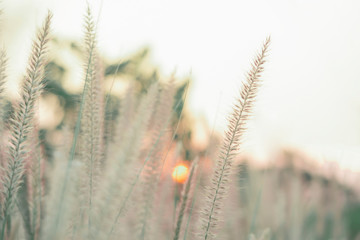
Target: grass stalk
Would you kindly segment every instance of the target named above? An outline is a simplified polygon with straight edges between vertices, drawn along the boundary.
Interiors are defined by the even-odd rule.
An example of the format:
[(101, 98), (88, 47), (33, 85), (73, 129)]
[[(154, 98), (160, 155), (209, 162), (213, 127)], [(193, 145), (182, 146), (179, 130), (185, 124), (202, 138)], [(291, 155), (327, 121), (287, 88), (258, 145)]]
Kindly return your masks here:
[(208, 200), (203, 209), (202, 215), (202, 229), (201, 238), (206, 240), (215, 235), (215, 228), (218, 223), (218, 216), (221, 209), (222, 200), (223, 200), (227, 192), (227, 183), (229, 180), (229, 176), (231, 173), (233, 160), (239, 148), (241, 142), (241, 138), (245, 129), (245, 124), (253, 107), (253, 102), (257, 94), (257, 92), (260, 82), (260, 77), (263, 70), (263, 66), (265, 62), (265, 58), (270, 42), (270, 38), (267, 38), (260, 53), (256, 57), (252, 63), (252, 67), (247, 76), (246, 82), (244, 83), (239, 96), (234, 107), (233, 112), (229, 120), (228, 129), (225, 134), (225, 138), (220, 153), (219, 159), (216, 164), (215, 171), (211, 180), (211, 186), (207, 191), (207, 196)]
[(198, 159), (195, 159), (192, 163), (189, 175), (185, 183), (181, 196), (181, 201), (180, 201), (178, 214), (175, 226), (174, 236), (173, 240), (178, 240), (180, 236), (181, 224), (182, 226), (183, 219), (185, 212), (186, 207), (188, 203), (188, 200), (191, 187), (193, 183), (193, 177), (195, 174), (197, 169), (198, 163)]
[(0, 239), (3, 240), (5, 236), (6, 225), (9, 219), (11, 210), (24, 173), (24, 160), (25, 154), (28, 150), (26, 140), (32, 128), (32, 124), (34, 116), (34, 106), (40, 95), (44, 86), (43, 80), (44, 74), (45, 55), (47, 48), (47, 44), (49, 40), (50, 27), (52, 15), (49, 11), (42, 28), (38, 33), (37, 38), (33, 44), (32, 53), (30, 57), (27, 73), (23, 82), (20, 102), (12, 119), (10, 146), (8, 150), (8, 161), (2, 181), (3, 183), (3, 188), (1, 191), (4, 201), (2, 205), (3, 222), (1, 228)]
[(86, 97), (89, 90), (89, 85), (90, 77), (92, 73), (92, 67), (94, 63), (95, 39), (95, 26), (92, 17), (91, 11), (88, 5), (87, 10), (85, 17), (85, 39), (86, 55), (86, 59), (84, 83), (83, 91), (81, 97), (80, 106), (77, 119), (75, 126), (74, 134), (69, 156), (69, 159), (67, 164), (64, 182), (62, 186), (61, 195), (60, 193), (61, 201), (60, 199), (56, 217), (56, 221), (55, 226), (57, 226), (60, 220), (63, 209), (63, 203), (65, 198), (67, 185), (70, 177), (69, 176), (75, 156), (76, 149), (81, 125), (81, 121), (83, 117), (83, 114)]
[[(151, 157), (156, 148), (165, 132), (165, 131), (164, 127), (160, 132), (148, 153), (146, 156), (144, 161), (141, 167), (138, 171), (127, 192), (126, 193), (125, 197), (117, 211), (117, 213), (114, 221), (111, 225), (111, 229), (108, 235), (107, 239), (111, 239), (110, 238), (113, 233), (115, 226), (119, 219), (121, 215), (124, 211), (128, 201), (133, 192), (135, 187), (137, 184), (144, 169), (144, 168)], [(171, 121), (171, 117), (169, 117), (169, 118), (165, 120), (164, 125), (168, 125)], [(178, 108), (179, 107), (181, 103), (181, 99), (179, 99), (176, 104), (174, 109)], [(173, 137), (174, 139), (175, 135), (175, 133)]]

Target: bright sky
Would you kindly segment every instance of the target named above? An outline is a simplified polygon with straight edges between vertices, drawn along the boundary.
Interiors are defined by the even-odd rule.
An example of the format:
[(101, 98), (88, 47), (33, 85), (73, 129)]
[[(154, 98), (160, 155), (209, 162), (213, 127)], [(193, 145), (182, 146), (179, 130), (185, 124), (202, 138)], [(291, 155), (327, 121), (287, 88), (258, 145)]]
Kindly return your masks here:
[[(104, 0), (102, 1), (89, 1), (93, 7), (96, 17), (101, 10), (98, 29), (100, 47), (107, 57), (125, 56), (144, 46), (151, 46), (153, 61), (161, 67), (162, 72), (168, 74), (176, 68), (179, 76), (185, 76), (191, 71), (194, 79), (189, 98), (190, 107), (196, 115), (204, 115), (211, 126), (215, 123), (216, 129), (223, 130), (226, 124), (225, 116), (230, 112), (233, 100), (237, 95), (245, 74), (250, 65), (250, 61), (268, 34), (272, 37), (271, 51), (264, 75), (264, 85), (258, 99), (254, 120), (251, 124), (246, 148), (261, 158), (275, 148), (283, 146), (293, 146), (308, 151), (323, 160), (335, 159), (344, 167), (360, 170), (360, 60), (360, 1), (338, 0), (317, 1), (311, 0), (247, 0), (239, 1), (183, 0), (179, 1), (159, 0)], [(81, 39), (85, 0), (31, 0), (3, 0), (4, 33), (11, 35), (4, 40), (9, 47), (10, 65), (10, 74), (21, 72), (24, 66), (18, 63), (24, 62), (15, 53), (27, 54), (35, 27), (41, 23), (48, 8), (54, 12), (53, 34)]]

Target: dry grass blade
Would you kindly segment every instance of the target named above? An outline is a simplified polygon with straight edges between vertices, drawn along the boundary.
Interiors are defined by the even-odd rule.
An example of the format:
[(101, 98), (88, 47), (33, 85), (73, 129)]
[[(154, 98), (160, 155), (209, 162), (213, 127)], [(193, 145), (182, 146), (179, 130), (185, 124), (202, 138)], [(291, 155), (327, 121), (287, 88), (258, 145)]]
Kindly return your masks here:
[(225, 133), (225, 138), (220, 153), (219, 159), (216, 164), (215, 171), (211, 180), (211, 187), (206, 191), (207, 201), (202, 212), (202, 231), (200, 235), (202, 239), (211, 239), (215, 234), (215, 229), (217, 225), (222, 202), (227, 192), (227, 184), (231, 170), (233, 159), (237, 153), (241, 142), (241, 138), (246, 126), (245, 125), (248, 118), (252, 111), (254, 100), (257, 94), (258, 88), (260, 84), (260, 79), (265, 61), (265, 57), (270, 43), (270, 38), (267, 38), (260, 53), (256, 57), (253, 62), (251, 70), (248, 72), (246, 80), (241, 90), (240, 95), (233, 109), (233, 112), (229, 120), (228, 129)]
[(20, 102), (11, 121), (11, 135), (8, 153), (8, 161), (1, 180), (3, 184), (1, 191), (3, 201), (1, 210), (4, 221), (2, 223), (0, 239), (4, 239), (6, 226), (15, 197), (20, 185), (24, 171), (24, 158), (27, 151), (28, 151), (26, 143), (28, 135), (32, 128), (34, 113), (34, 107), (43, 89), (44, 65), (45, 64), (44, 57), (49, 39), (50, 26), (52, 15), (49, 11), (42, 29), (38, 32), (37, 37), (33, 44), (32, 53), (30, 58), (26, 76), (23, 82)]

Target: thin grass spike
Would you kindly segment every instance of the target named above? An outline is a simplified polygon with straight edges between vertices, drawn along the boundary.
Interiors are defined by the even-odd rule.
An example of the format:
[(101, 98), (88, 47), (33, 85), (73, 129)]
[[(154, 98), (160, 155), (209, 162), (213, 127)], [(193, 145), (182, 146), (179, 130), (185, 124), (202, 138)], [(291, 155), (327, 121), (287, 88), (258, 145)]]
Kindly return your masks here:
[[(6, 77), (7, 58), (5, 50), (1, 49), (0, 52), (0, 121), (0, 133), (2, 133), (3, 129), (4, 128), (2, 119), (3, 119), (4, 114), (3, 110), (5, 106), (5, 98), (4, 94), (5, 88)], [(3, 149), (1, 148), (0, 148), (1, 151)]]
[(225, 133), (225, 137), (220, 152), (219, 159), (216, 164), (214, 173), (211, 180), (211, 186), (206, 193), (208, 199), (203, 208), (202, 214), (201, 235), (201, 239), (209, 239), (215, 237), (215, 229), (218, 224), (222, 201), (225, 197), (227, 193), (227, 184), (231, 173), (233, 160), (238, 151), (242, 136), (246, 126), (246, 122), (252, 112), (254, 100), (256, 96), (261, 82), (260, 78), (263, 71), (263, 67), (270, 42), (270, 38), (267, 38), (263, 45), (261, 52), (255, 57), (250, 70), (247, 74), (245, 83), (244, 83), (240, 92), (240, 96), (237, 100), (230, 118), (229, 119), (228, 129)]
[(21, 98), (11, 122), (11, 132), (10, 143), (8, 151), (8, 162), (5, 168), (5, 171), (1, 180), (3, 184), (1, 191), (2, 198), (3, 200), (1, 212), (4, 220), (1, 227), (1, 232), (0, 239), (3, 240), (5, 236), (6, 225), (9, 219), (11, 210), (24, 173), (24, 160), (26, 152), (28, 152), (27, 145), (27, 139), (29, 134), (33, 127), (34, 107), (41, 93), (44, 86), (43, 80), (44, 76), (44, 69), (45, 61), (44, 56), (46, 52), (49, 39), (50, 27), (52, 15), (49, 11), (44, 24), (37, 34), (37, 39), (34, 41), (27, 71), (22, 86)]
[(84, 38), (86, 54), (85, 75), (84, 85), (82, 94), (81, 99), (80, 106), (74, 132), (73, 141), (71, 147), (63, 186), (62, 187), (58, 209), (55, 222), (55, 226), (57, 226), (60, 220), (62, 212), (63, 203), (65, 198), (66, 190), (68, 186), (69, 178), (70, 173), (75, 156), (76, 147), (77, 147), (78, 138), (80, 133), (81, 121), (83, 117), (83, 114), (86, 97), (89, 90), (89, 85), (90, 77), (92, 73), (94, 61), (95, 47), (96, 42), (95, 40), (96, 30), (95, 25), (92, 19), (92, 15), (91, 13), (90, 6), (88, 6), (87, 11), (85, 17), (85, 38)]

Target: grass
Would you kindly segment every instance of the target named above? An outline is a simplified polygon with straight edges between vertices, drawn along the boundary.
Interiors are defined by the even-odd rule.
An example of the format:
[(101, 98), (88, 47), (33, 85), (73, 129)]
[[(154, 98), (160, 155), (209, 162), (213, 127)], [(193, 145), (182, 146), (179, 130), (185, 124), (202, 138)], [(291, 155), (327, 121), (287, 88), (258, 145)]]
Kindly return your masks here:
[[(305, 173), (296, 168), (257, 170), (245, 161), (237, 161), (246, 126), (254, 107), (271, 39), (266, 39), (260, 51), (255, 57), (234, 105), (222, 143), (208, 146), (205, 152), (192, 151), (187, 140), (191, 133), (186, 126), (186, 116), (185, 109), (189, 82), (179, 86), (174, 74), (166, 81), (160, 81), (157, 73), (144, 77), (138, 67), (146, 51), (130, 60), (106, 67), (97, 49), (96, 25), (89, 6), (85, 15), (85, 36), (82, 46), (84, 75), (82, 92), (76, 96), (72, 96), (52, 81), (43, 81), (52, 73), (48, 69), (52, 66), (47, 59), (52, 14), (48, 13), (42, 26), (37, 33), (20, 93), (20, 99), (12, 107), (13, 111), (7, 112), (4, 85), (6, 78), (7, 57), (4, 50), (0, 50), (0, 79), (1, 131), (6, 143), (0, 146), (1, 152), (7, 152), (1, 156), (0, 209), (0, 240), (22, 239), (185, 239), (354, 239), (358, 233), (351, 209), (358, 209), (353, 193), (333, 180)], [(65, 117), (56, 129), (63, 138), (62, 144), (49, 150), (39, 128), (37, 107), (43, 95), (49, 93), (56, 85), (67, 107)], [(134, 80), (120, 100), (109, 90), (105, 90), (105, 75), (115, 76), (131, 72)], [(190, 167), (185, 183), (176, 183), (171, 178), (171, 171), (180, 157)], [(335, 201), (326, 202), (323, 197), (332, 194)], [(310, 202), (305, 196), (305, 192), (311, 192)], [(346, 206), (355, 206), (349, 210)], [(213, 154), (218, 149), (219, 155)]]

